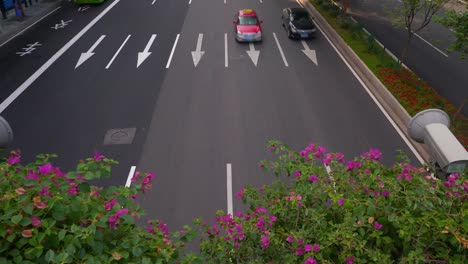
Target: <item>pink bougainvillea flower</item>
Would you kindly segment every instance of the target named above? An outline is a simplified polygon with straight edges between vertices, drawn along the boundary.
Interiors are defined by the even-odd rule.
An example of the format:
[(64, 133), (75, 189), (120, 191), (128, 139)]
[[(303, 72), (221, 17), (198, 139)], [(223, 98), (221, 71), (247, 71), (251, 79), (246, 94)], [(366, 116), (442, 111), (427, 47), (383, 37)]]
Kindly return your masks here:
[(112, 200), (108, 202), (104, 205), (104, 209), (108, 211), (112, 209), (114, 206), (114, 205), (118, 203), (118, 200), (116, 199), (112, 199)]
[(318, 244), (314, 243), (312, 251), (313, 250), (315, 252), (319, 252), (320, 250), (320, 246)]
[(130, 211), (126, 208), (123, 208), (119, 210), (113, 215), (108, 218), (108, 223), (111, 228), (115, 228), (117, 224), (120, 217), (124, 214), (128, 214), (129, 212)]
[(347, 164), (346, 171), (350, 171), (353, 170), (354, 166), (354, 161), (348, 161)]
[(105, 158), (105, 156), (100, 154), (97, 150), (95, 150), (94, 157), (93, 157), (95, 161), (99, 161)]
[(297, 241), (299, 245), (302, 245), (303, 244), (303, 240), (302, 239), (298, 239)]
[(19, 195), (23, 195), (26, 191), (24, 188), (20, 187), (20, 188), (15, 189), (15, 192)]
[(299, 171), (295, 171), (297, 172), (294, 172), (293, 176), (296, 178), (300, 177), (301, 176), (301, 172)]
[(139, 178), (141, 175), (142, 174), (138, 171), (136, 171), (131, 180), (131, 182), (136, 182)]
[(33, 230), (31, 229), (26, 229), (28, 230), (23, 230), (22, 232), (22, 236), (26, 238), (28, 238), (32, 237), (32, 234)]
[(305, 157), (303, 158), (307, 157), (308, 153), (306, 150), (302, 150), (301, 152), (300, 150), (300, 156)]
[(32, 216), (31, 219), (32, 224), (34, 227), (38, 227), (41, 226), (41, 223), (40, 219), (36, 216)]
[(308, 244), (307, 243), (304, 247), (304, 249), (307, 253), (308, 252), (312, 251), (312, 245)]
[(344, 163), (345, 163), (344, 156), (342, 153), (336, 153), (335, 157), (339, 162)]
[(43, 174), (44, 175), (45, 175), (52, 171), (55, 168), (50, 164), (45, 164), (41, 166), (39, 166), (39, 173)]
[(257, 208), (256, 208), (255, 212), (258, 213), (262, 214), (266, 214), (267, 213), (267, 209), (265, 208), (259, 207)]
[(317, 151), (315, 155), (316, 158), (320, 158), (322, 153), (325, 153), (326, 151), (326, 149), (324, 147), (320, 146), (317, 148)]
[(27, 176), (26, 174), (25, 179), (29, 179), (36, 180), (36, 182), (39, 178), (38, 174), (34, 171), (33, 170), (29, 170)]
[(241, 187), (240, 191), (236, 193), (236, 197), (241, 199), (242, 198), (243, 198), (245, 191), (245, 187)]
[(271, 221), (269, 222), (274, 222), (278, 219), (277, 218), (276, 216), (270, 216), (269, 220)]
[(264, 221), (263, 217), (260, 217), (255, 225), (258, 229), (263, 230), (264, 228), (265, 221)]
[(52, 197), (52, 193), (50, 192), (49, 191), (49, 187), (47, 186), (43, 186), (40, 192), (39, 193), (40, 196), (47, 196)]
[(382, 196), (387, 197), (391, 196), (390, 195), (390, 192), (388, 190), (384, 190), (383, 192), (382, 190)]
[(48, 204), (42, 201), (40, 196), (36, 196), (38, 197), (34, 197), (33, 200), (34, 206), (39, 209), (43, 209), (47, 208)]
[(9, 165), (13, 165), (19, 163), (21, 160), (22, 159), (18, 156), (10, 156), (7, 160), (7, 164)]
[(244, 216), (243, 215), (241, 211), (237, 211), (236, 214), (236, 216), (240, 218)]
[(317, 183), (318, 179), (318, 175), (314, 174), (315, 175), (311, 175), (308, 179), (309, 181), (313, 183)]
[(304, 264), (317, 264), (317, 262), (314, 258), (308, 257), (304, 262)]
[(383, 225), (376, 221), (374, 223), (374, 227), (376, 230), (380, 230), (383, 226)]
[(150, 233), (154, 233), (154, 228), (151, 226), (147, 226), (147, 232)]
[(365, 169), (364, 172), (365, 174), (369, 174), (372, 172), (368, 169)]
[(378, 185), (381, 189), (382, 188), (385, 186), (384, 182), (379, 182)]
[(295, 254), (298, 256), (300, 256), (304, 254), (305, 254), (305, 249), (301, 247), (302, 248), (296, 248)]
[(131, 193), (130, 198), (134, 200), (138, 198), (139, 194), (132, 194)]
[(355, 256), (347, 256), (345, 260), (346, 262), (346, 264), (353, 264), (355, 258), (353, 257)]
[(286, 240), (287, 242), (291, 243), (295, 241), (294, 237), (290, 236), (288, 236)]
[(344, 204), (345, 199), (343, 198), (342, 198), (337, 201), (339, 206), (343, 206)]
[(369, 156), (368, 157), (372, 160), (376, 160), (376, 161), (380, 160), (381, 156), (382, 153), (378, 150), (376, 149), (370, 148), (369, 152)]
[(261, 248), (264, 249), (268, 247), (270, 243), (270, 241), (268, 237), (263, 235), (261, 237)]

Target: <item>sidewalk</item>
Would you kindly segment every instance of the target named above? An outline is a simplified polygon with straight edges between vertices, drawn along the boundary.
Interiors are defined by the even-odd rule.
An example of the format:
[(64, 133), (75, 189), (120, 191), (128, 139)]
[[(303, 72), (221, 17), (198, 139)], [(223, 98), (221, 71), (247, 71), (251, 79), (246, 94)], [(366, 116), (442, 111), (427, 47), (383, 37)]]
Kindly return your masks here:
[(16, 16), (14, 9), (7, 11), (7, 19), (3, 19), (0, 13), (0, 45), (12, 37), (25, 29), (30, 26), (50, 12), (57, 8), (62, 1), (63, 0), (37, 0), (39, 1), (33, 0), (31, 5), (27, 8), (23, 2), (23, 8), (25, 15), (25, 17), (18, 19)]

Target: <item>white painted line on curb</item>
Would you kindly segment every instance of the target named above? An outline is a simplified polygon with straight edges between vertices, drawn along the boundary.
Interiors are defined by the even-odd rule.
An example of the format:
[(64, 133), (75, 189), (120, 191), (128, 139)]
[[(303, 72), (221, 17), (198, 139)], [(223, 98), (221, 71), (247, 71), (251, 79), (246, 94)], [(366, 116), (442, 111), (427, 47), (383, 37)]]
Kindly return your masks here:
[(227, 169), (227, 213), (233, 216), (233, 204), (232, 185), (232, 167), (231, 163), (227, 163), (226, 167)]
[(126, 182), (125, 187), (129, 188), (131, 184), (131, 181), (135, 172), (136, 168), (136, 166), (131, 166), (131, 168)]
[(446, 57), (448, 57), (448, 55), (439, 49), (423, 38), (416, 33), (414, 33), (414, 35), (421, 39), (423, 41), (430, 46)]
[(41, 18), (29, 26), (18, 33), (16, 34), (12, 37), (1, 44), (0, 47), (1, 47), (12, 40), (13, 39), (20, 35), (27, 30), (36, 24), (41, 21), (48, 16), (56, 11), (61, 8), (61, 7), (62, 6), (58, 7)]
[(106, 14), (118, 3), (120, 2), (120, 0), (116, 0), (110, 4), (107, 8), (96, 17), (85, 27), (67, 43), (55, 54), (43, 65), (21, 85), (7, 98), (0, 104), (0, 114), (23, 92), (38, 78), (56, 61), (73, 45), (90, 29)]
[(170, 54), (170, 56), (166, 65), (166, 69), (169, 68), (169, 67), (171, 63), (172, 58), (176, 48), (176, 46), (178, 42), (180, 35), (181, 34), (177, 34), (176, 39), (173, 46), (172, 50)]
[(115, 59), (121, 51), (124, 46), (131, 36), (130, 33), (121, 45), (117, 51), (109, 62), (105, 68), (105, 69), (109, 69), (111, 65)]
[[(424, 164), (424, 160), (397, 125), (374, 95), (372, 93), (359, 76), (351, 66), (333, 43), (324, 32), (320, 26), (317, 23), (316, 25), (327, 40), (339, 56), (363, 87), (381, 111), (397, 132), (421, 164)], [(296, 0), (302, 7), (300, 0)]]
[(226, 32), (224, 36), (225, 44), (225, 67), (228, 67), (228, 47), (227, 38), (227, 34)]
[(288, 67), (288, 63), (286, 59), (280, 44), (275, 33), (273, 31), (273, 35), (279, 50), (284, 63), (286, 67)]

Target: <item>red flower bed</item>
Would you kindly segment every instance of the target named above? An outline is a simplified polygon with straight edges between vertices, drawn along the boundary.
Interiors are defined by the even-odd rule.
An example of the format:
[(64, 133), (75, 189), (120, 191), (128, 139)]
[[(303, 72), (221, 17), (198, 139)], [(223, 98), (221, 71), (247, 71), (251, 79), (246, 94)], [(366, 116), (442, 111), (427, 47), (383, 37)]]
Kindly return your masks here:
[[(382, 67), (377, 70), (378, 76), (383, 82), (389, 90), (397, 99), (408, 112), (412, 116), (413, 116), (420, 111), (430, 108), (437, 108), (445, 111), (452, 119), (458, 109), (455, 106), (439, 95), (436, 90), (431, 87), (425, 82), (419, 79), (417, 75), (404, 68), (398, 69)], [(465, 148), (468, 148), (468, 118), (460, 114), (458, 114), (456, 121), (452, 120), (452, 125), (450, 129)]]

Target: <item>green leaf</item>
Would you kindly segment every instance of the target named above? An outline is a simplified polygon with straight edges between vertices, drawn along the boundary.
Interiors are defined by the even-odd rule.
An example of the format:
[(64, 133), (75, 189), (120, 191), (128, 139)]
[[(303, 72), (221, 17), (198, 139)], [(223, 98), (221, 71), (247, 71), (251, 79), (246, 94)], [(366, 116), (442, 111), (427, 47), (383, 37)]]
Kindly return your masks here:
[(76, 179), (77, 177), (77, 173), (75, 172), (70, 172), (66, 174), (66, 178), (71, 179)]
[(23, 219), (23, 216), (20, 214), (16, 215), (11, 218), (12, 223), (17, 224)]
[(66, 231), (62, 229), (59, 233), (58, 236), (59, 241), (62, 241), (64, 238), (66, 234)]
[(132, 254), (136, 257), (137, 257), (141, 256), (142, 252), (141, 248), (137, 247), (135, 247), (134, 249), (133, 247)]
[(55, 210), (52, 212), (52, 216), (55, 220), (60, 221), (65, 220), (65, 213), (62, 211)]
[(30, 218), (28, 216), (27, 218), (23, 218), (20, 222), (20, 225), (23, 226), (27, 226), (31, 224), (32, 222)]
[(87, 183), (82, 183), (78, 185), (78, 190), (83, 193), (87, 193), (90, 192), (90, 188), (91, 189), (89, 184)]
[(49, 249), (46, 254), (45, 257), (45, 261), (48, 262), (53, 262), (55, 257), (55, 252), (51, 249)]
[(87, 171), (84, 176), (85, 179), (89, 181), (90, 180), (96, 179), (95, 178), (95, 176), (93, 172), (91, 171)]
[(33, 205), (31, 203), (27, 204), (27, 205), (23, 207), (23, 211), (30, 215), (32, 215), (33, 211)]
[(4, 225), (0, 225), (0, 236), (1, 238), (5, 238), (6, 232), (5, 226)]

